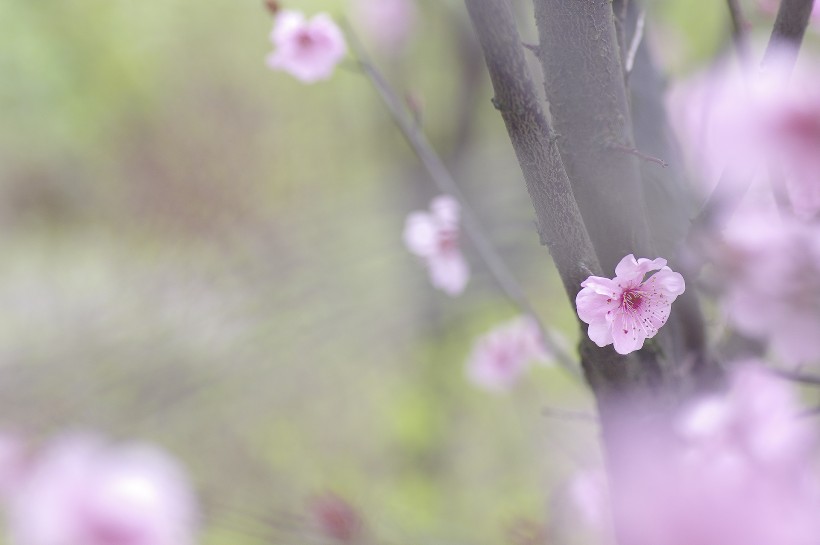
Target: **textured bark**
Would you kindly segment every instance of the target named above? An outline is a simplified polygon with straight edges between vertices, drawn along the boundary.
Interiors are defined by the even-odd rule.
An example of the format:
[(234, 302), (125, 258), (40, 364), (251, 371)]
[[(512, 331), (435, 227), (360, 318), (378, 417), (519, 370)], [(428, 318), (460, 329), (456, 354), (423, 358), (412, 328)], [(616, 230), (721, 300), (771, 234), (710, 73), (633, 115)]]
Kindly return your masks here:
[[(508, 0), (466, 0), (466, 4), (483, 49), (495, 93), (493, 101), (503, 118), (523, 173), (527, 188), (535, 209), (540, 239), (549, 249), (572, 305), (582, 283), (590, 274), (603, 274), (577, 204), (550, 125), (543, 112), (525, 61), (525, 56)], [(631, 397), (651, 391), (658, 373), (652, 374), (652, 363), (642, 362), (639, 358), (619, 356), (611, 347), (599, 348), (587, 338), (584, 327), (581, 355), (585, 374), (603, 409)], [(608, 410), (601, 410), (602, 416), (608, 414)]]
[(641, 176), (637, 158), (625, 150), (635, 150), (619, 46), (617, 42), (612, 4), (605, 0), (535, 0), (535, 11), (540, 40), (539, 57), (543, 66), (546, 92), (554, 125), (558, 135), (558, 145), (578, 204), (603, 269), (611, 273), (620, 259), (631, 253), (641, 257), (653, 257), (645, 216), (646, 211), (641, 184)]
[[(644, 196), (647, 206), (647, 216), (653, 245), (660, 255), (666, 257), (673, 269), (682, 273), (692, 287), (694, 275), (678, 257), (679, 250), (690, 229), (691, 219), (697, 214), (697, 203), (687, 183), (683, 158), (677, 141), (668, 121), (664, 100), (664, 78), (655, 65), (648, 40), (644, 39), (637, 50), (632, 71), (627, 78), (633, 132), (637, 150), (664, 160), (666, 167), (645, 160), (640, 166)], [(722, 375), (716, 362), (708, 353), (703, 319), (696, 291), (690, 288), (676, 301), (664, 334), (670, 341), (671, 359), (678, 363), (687, 362), (693, 379), (692, 387), (708, 386)], [(624, 40), (629, 43), (635, 31), (635, 25), (643, 5), (639, 0), (614, 0), (613, 9), (618, 21), (617, 27), (625, 34)]]

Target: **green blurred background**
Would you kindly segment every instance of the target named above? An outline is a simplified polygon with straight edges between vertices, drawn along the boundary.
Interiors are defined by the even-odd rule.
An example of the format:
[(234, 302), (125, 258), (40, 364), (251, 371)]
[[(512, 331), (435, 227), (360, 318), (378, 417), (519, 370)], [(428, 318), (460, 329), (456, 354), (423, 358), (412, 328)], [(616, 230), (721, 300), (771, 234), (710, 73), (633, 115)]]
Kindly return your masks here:
[[(486, 544), (527, 541), (509, 530), (523, 519), (560, 533), (561, 484), (574, 471), (596, 460), (594, 425), (544, 416), (544, 406), (590, 409), (590, 396), (556, 368), (536, 368), (511, 395), (495, 396), (476, 390), (464, 379), (464, 363), (474, 337), (515, 314), (467, 247), (474, 274), (465, 296), (453, 300), (430, 289), (424, 269), (400, 244), (405, 214), (424, 207), (437, 192), (393, 126), (365, 77), (343, 66), (331, 81), (309, 86), (265, 67), (271, 19), (260, 1), (3, 0), (0, 9), (0, 423), (41, 438), (64, 429), (95, 429), (117, 438), (157, 441), (187, 464), (203, 499), (203, 543), (220, 544), (317, 542), (304, 511), (309, 497), (332, 489), (361, 511), (371, 540), (392, 543)], [(499, 117), (490, 104), (491, 92), (460, 1), (423, 0), (413, 40), (399, 56), (376, 58), (390, 79), (420, 105), (423, 125), (544, 318), (573, 343), (576, 334), (571, 309), (531, 223), (533, 215)], [(721, 0), (663, 0), (650, 5), (651, 36), (669, 73), (683, 74), (727, 47), (727, 15)], [(291, 0), (286, 7), (343, 15), (345, 3)], [(526, 35), (534, 41), (526, 2), (519, 2)]]

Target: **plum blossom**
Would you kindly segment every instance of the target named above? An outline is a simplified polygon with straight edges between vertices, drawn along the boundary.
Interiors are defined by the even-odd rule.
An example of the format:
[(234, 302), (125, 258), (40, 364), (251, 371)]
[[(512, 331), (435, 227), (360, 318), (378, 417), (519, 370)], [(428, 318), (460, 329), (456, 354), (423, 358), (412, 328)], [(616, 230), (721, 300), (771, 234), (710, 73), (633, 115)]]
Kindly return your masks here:
[(354, 19), (365, 34), (377, 45), (389, 52), (394, 52), (401, 48), (407, 41), (415, 25), (417, 14), (416, 0), (353, 0), (352, 13)]
[(725, 244), (717, 257), (725, 278), (726, 294), (724, 304), (730, 323), (742, 333), (769, 342), (773, 353), (787, 364), (820, 363), (820, 285), (820, 226), (753, 207), (740, 210), (728, 225), (724, 238)]
[(612, 506), (620, 536), (625, 542), (641, 545), (721, 545), (730, 543), (749, 545), (810, 545), (820, 538), (820, 520), (815, 516), (820, 506), (820, 487), (812, 466), (816, 453), (814, 433), (809, 422), (799, 418), (796, 396), (781, 380), (755, 366), (743, 364), (731, 376), (730, 387), (724, 395), (714, 395), (697, 402), (678, 416), (673, 430), (647, 429), (621, 436), (619, 461), (613, 466)]
[(466, 367), (467, 376), (472, 383), (481, 388), (495, 392), (502, 392), (512, 388), (531, 364), (537, 362), (547, 363), (551, 359), (537, 323), (531, 316), (517, 318), (492, 330), (478, 339), (475, 343)]
[(357, 510), (345, 499), (331, 492), (327, 492), (315, 497), (309, 503), (309, 511), (317, 530), (324, 536), (338, 542), (349, 543), (361, 537), (363, 527), (363, 523)]
[(768, 175), (777, 189), (789, 198), (796, 212), (807, 217), (820, 211), (820, 130), (820, 74), (817, 62), (809, 62), (802, 66), (789, 78), (784, 75), (791, 71), (790, 52), (782, 49), (774, 54), (763, 70), (745, 74), (725, 62), (681, 85), (671, 99), (673, 117), (694, 164), (705, 178), (714, 181), (721, 175), (734, 184), (726, 185), (732, 188), (746, 188), (755, 175)]
[(274, 27), (270, 37), (275, 49), (267, 58), (267, 64), (271, 69), (285, 71), (305, 83), (312, 83), (330, 78), (336, 66), (346, 55), (347, 48), (343, 33), (332, 19), (325, 13), (318, 14), (308, 21), (301, 12), (290, 10), (280, 10), (275, 17)]
[(460, 206), (457, 200), (447, 195), (440, 195), (431, 202), (429, 212), (423, 211), (413, 212), (407, 217), (403, 234), (405, 244), (409, 251), (425, 260), (432, 285), (451, 296), (456, 296), (463, 292), (469, 278), (469, 267), (460, 250), (459, 237)]
[[(686, 289), (683, 277), (666, 266), (667, 260), (660, 258), (652, 260), (643, 258), (637, 259), (631, 254), (622, 259), (616, 267), (614, 279), (591, 276), (581, 284), (582, 288), (576, 297), (576, 306), (580, 319), (589, 325), (588, 334), (591, 340), (601, 347), (613, 344), (618, 354), (628, 354), (641, 348), (646, 338), (652, 338), (667, 321), (672, 303)], [(657, 272), (646, 278), (653, 270)]]
[(606, 528), (609, 524), (609, 491), (605, 472), (599, 468), (593, 469), (587, 468), (576, 473), (569, 481), (567, 491), (569, 501), (585, 525), (598, 529)]
[(9, 506), (10, 544), (19, 545), (187, 545), (194, 543), (196, 508), (190, 486), (181, 468), (168, 455), (154, 447), (143, 445), (110, 446), (96, 436), (76, 434), (60, 438), (47, 447)]

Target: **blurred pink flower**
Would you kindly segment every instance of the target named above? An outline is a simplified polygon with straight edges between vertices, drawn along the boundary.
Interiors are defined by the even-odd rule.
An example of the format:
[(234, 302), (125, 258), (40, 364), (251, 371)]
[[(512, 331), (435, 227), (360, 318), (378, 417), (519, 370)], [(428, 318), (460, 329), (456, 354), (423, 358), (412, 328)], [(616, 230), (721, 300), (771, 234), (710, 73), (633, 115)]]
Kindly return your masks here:
[(29, 445), (23, 437), (15, 433), (5, 431), (0, 433), (0, 500), (5, 501), (14, 496), (27, 475), (29, 467)]
[(453, 197), (442, 195), (434, 199), (431, 203), (429, 212), (418, 211), (410, 214), (406, 220), (403, 236), (405, 244), (409, 251), (425, 260), (433, 286), (452, 296), (459, 295), (464, 289), (469, 279), (469, 267), (460, 250), (459, 237), (460, 205)]
[(307, 21), (301, 12), (289, 10), (282, 10), (277, 13), (271, 37), (275, 49), (267, 58), (267, 63), (270, 68), (287, 72), (305, 83), (312, 83), (330, 78), (336, 66), (345, 56), (347, 49), (343, 33), (335, 23), (327, 14), (321, 13)]
[(314, 523), (319, 531), (323, 536), (342, 543), (349, 543), (361, 537), (363, 523), (356, 509), (347, 501), (341, 497), (329, 491), (319, 496), (314, 497), (309, 504), (309, 510)]
[(730, 322), (742, 333), (770, 342), (773, 352), (788, 364), (820, 363), (820, 254), (820, 226), (756, 209), (740, 209), (728, 225), (725, 235), (725, 247), (717, 258), (724, 271), (726, 289), (725, 306)]
[(576, 473), (568, 483), (567, 494), (572, 506), (579, 514), (583, 523), (588, 526), (600, 530), (610, 528), (609, 495), (606, 473), (600, 469), (586, 469)]
[[(589, 325), (588, 336), (600, 347), (612, 344), (619, 354), (628, 354), (643, 347), (645, 339), (654, 337), (659, 329), (666, 323), (673, 301), (686, 290), (683, 277), (666, 266), (666, 260), (661, 258), (653, 260), (643, 258), (637, 259), (631, 254), (622, 259), (615, 269), (615, 279), (591, 276), (581, 284), (582, 288), (575, 299), (579, 318)], [(652, 271), (658, 271), (646, 278)]]
[(550, 361), (550, 356), (545, 346), (537, 323), (530, 317), (521, 317), (497, 327), (477, 340), (467, 363), (467, 376), (475, 385), (490, 391), (501, 392), (512, 388), (531, 363)]
[(816, 515), (820, 506), (820, 492), (812, 461), (815, 455), (813, 431), (807, 420), (798, 418), (796, 398), (786, 385), (759, 368), (743, 366), (731, 375), (731, 386), (724, 396), (714, 396), (698, 402), (681, 415), (674, 433), (647, 429), (621, 437), (622, 448), (613, 467), (612, 505), (620, 540), (636, 545), (810, 545), (820, 540), (820, 520)]
[(815, 443), (814, 431), (806, 419), (799, 417), (800, 407), (795, 392), (785, 380), (774, 376), (762, 366), (753, 362), (746, 362), (738, 365), (732, 374), (731, 387), (727, 393), (702, 399), (682, 414), (677, 427), (678, 434), (690, 444), (690, 453), (710, 457), (722, 451), (737, 450), (756, 464), (763, 464), (773, 468), (778, 466), (785, 470), (802, 463), (810, 456)]
[(406, 43), (412, 32), (416, 23), (417, 11), (416, 0), (353, 0), (352, 15), (357, 24), (368, 38), (372, 40), (377, 46), (390, 52), (394, 52), (402, 47)]
[(726, 187), (745, 189), (756, 175), (764, 174), (770, 176), (776, 189), (788, 195), (796, 211), (805, 216), (820, 211), (820, 129), (820, 73), (817, 62), (808, 63), (789, 78), (783, 74), (790, 72), (789, 53), (780, 50), (762, 70), (745, 74), (723, 61), (706, 73), (680, 85), (671, 98), (672, 117), (695, 166), (706, 179), (713, 181), (724, 175), (732, 184)]
[(190, 486), (181, 468), (163, 452), (146, 445), (111, 447), (97, 437), (89, 435), (72, 435), (61, 438), (48, 447), (11, 503), (9, 511), (10, 542), (14, 545), (187, 545), (194, 543), (196, 508)]

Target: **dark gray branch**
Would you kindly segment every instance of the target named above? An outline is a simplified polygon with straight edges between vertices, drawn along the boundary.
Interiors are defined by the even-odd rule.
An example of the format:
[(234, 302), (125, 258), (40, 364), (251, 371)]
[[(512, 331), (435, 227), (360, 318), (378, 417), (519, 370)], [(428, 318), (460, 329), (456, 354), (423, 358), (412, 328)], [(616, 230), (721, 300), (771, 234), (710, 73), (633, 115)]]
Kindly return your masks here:
[[(467, 7), (482, 46), (495, 93), (494, 103), (501, 113), (523, 173), (526, 184), (535, 209), (541, 241), (549, 248), (572, 304), (583, 280), (591, 274), (601, 275), (602, 271), (573, 193), (552, 129), (543, 112), (526, 64), (525, 54), (508, 0), (466, 0)], [(581, 350), (584, 369), (589, 383), (595, 391), (600, 403), (605, 404), (629, 391), (642, 390), (651, 367), (632, 358), (617, 355), (611, 347), (599, 348), (590, 341), (584, 332)]]
[(763, 62), (764, 66), (774, 57), (785, 53), (793, 55), (792, 62), (796, 59), (797, 52), (801, 46), (815, 0), (781, 0), (771, 36), (765, 53)]
[(727, 0), (727, 5), (729, 12), (732, 25), (732, 39), (736, 50), (740, 59), (744, 64), (748, 62), (750, 58), (750, 52), (747, 31), (747, 23), (744, 17), (738, 0)]
[(360, 64), (362, 70), (371, 82), (406, 140), (426, 169), (439, 190), (452, 196), (460, 202), (462, 222), (465, 232), (500, 289), (515, 306), (536, 320), (546, 343), (555, 356), (558, 363), (573, 375), (578, 375), (577, 364), (554, 340), (550, 332), (546, 329), (517, 281), (501, 256), (497, 253), (472, 210), (467, 204), (458, 186), (442, 160), (432, 147), (426, 137), (412, 117), (407, 112), (397, 94), (382, 75), (370, 61), (352, 29), (348, 28), (348, 38)]
[[(682, 155), (676, 138), (669, 124), (664, 98), (665, 92), (664, 78), (657, 67), (648, 40), (643, 40), (637, 49), (633, 69), (627, 81), (631, 108), (633, 132), (637, 149), (662, 159), (666, 164), (666, 169), (644, 161), (640, 164), (643, 192), (647, 207), (646, 213), (655, 249), (669, 260), (670, 266), (684, 275), (691, 286), (696, 275), (686, 267), (686, 262), (678, 258), (680, 246), (690, 230), (690, 219), (696, 211), (696, 200), (689, 190)], [(714, 360), (709, 358), (703, 320), (696, 291), (690, 288), (676, 301), (668, 324), (660, 335), (674, 363), (690, 362), (695, 388), (710, 384), (720, 373)], [(615, 0), (612, 7), (621, 20), (619, 26), (629, 35), (635, 34), (639, 19), (646, 9), (639, 0)]]
[(635, 156), (613, 149), (618, 146), (631, 149), (640, 148), (634, 144), (620, 50), (617, 42), (612, 4), (608, 1), (592, 0), (535, 0), (535, 14), (539, 33), (546, 92), (556, 131), (561, 135), (558, 144), (577, 202), (603, 269), (609, 273), (626, 254), (650, 257), (653, 253), (648, 235), (639, 164)]

